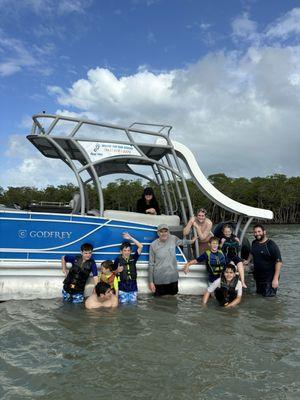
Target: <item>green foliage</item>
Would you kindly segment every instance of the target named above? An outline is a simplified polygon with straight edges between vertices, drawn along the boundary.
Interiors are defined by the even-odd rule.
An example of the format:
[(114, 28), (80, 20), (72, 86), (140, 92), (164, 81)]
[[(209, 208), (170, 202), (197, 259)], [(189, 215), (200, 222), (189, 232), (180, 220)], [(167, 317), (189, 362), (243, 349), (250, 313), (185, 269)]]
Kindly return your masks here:
[[(300, 177), (293, 177), (289, 178), (281, 174), (276, 174), (262, 178), (263, 177), (255, 177), (250, 179), (242, 178), (231, 178), (222, 173), (209, 176), (210, 182), (223, 193), (228, 196), (237, 201), (251, 206), (270, 209), (274, 212), (274, 223), (300, 223)], [(44, 189), (38, 189), (34, 187), (9, 187), (6, 189), (0, 188), (0, 203), (10, 205), (17, 202), (22, 208), (26, 208), (31, 201), (46, 201), (69, 202), (78, 188), (72, 184), (56, 186), (49, 186)], [(141, 180), (132, 180), (118, 179), (117, 181), (109, 183), (103, 190), (105, 205), (105, 209), (118, 209), (122, 210), (135, 211), (137, 199), (141, 197), (144, 187)], [(191, 181), (186, 181), (189, 191), (194, 211), (202, 207), (206, 208), (213, 221), (218, 221), (228, 219), (234, 219), (232, 215), (214, 204), (202, 194), (195, 183)], [(88, 185), (87, 188), (90, 209), (99, 207), (96, 191), (92, 185)], [(164, 203), (160, 193), (159, 188), (155, 185), (151, 185), (162, 208)], [(179, 183), (180, 187), (182, 191), (182, 184)]]

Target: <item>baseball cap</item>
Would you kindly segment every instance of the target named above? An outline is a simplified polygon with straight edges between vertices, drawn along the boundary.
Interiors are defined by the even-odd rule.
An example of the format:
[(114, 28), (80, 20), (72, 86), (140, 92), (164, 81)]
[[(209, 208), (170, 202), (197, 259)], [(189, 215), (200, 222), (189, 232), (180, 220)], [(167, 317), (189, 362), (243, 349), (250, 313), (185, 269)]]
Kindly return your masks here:
[(157, 228), (158, 232), (159, 231), (164, 229), (169, 230), (169, 228), (167, 224), (159, 224)]

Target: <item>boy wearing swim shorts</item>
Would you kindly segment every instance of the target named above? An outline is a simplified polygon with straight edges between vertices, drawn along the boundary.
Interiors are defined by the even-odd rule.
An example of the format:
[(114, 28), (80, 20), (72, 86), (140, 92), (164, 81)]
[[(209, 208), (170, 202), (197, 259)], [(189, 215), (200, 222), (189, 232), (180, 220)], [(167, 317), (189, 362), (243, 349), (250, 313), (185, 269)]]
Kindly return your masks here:
[[(121, 244), (120, 251), (120, 256), (117, 257), (114, 262), (115, 269), (119, 270), (118, 271), (119, 297), (119, 301), (121, 304), (130, 303), (136, 303), (137, 299), (137, 293), (138, 289), (137, 284), (137, 271), (136, 264), (139, 257), (142, 251), (143, 245), (127, 233), (123, 233), (123, 237), (126, 241)], [(131, 253), (132, 248), (130, 241), (131, 241), (138, 247), (133, 255)]]
[[(95, 286), (98, 281), (98, 273), (96, 264), (92, 256), (93, 247), (90, 243), (86, 243), (81, 246), (81, 254), (76, 256), (70, 255), (64, 255), (61, 260), (62, 269), (65, 276), (66, 277), (63, 282), (63, 288), (62, 290), (63, 300), (74, 303), (83, 303), (84, 299), (84, 291), (86, 283), (89, 277), (91, 272), (92, 272), (94, 279)], [(68, 271), (66, 267), (66, 263), (71, 263), (72, 267)]]

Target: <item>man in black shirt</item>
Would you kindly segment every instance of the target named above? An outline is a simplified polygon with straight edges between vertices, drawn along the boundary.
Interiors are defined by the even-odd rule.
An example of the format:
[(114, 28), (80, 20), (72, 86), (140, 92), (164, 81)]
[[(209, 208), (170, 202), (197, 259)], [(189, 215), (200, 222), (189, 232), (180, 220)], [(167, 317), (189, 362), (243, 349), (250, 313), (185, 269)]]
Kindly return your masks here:
[(276, 295), (279, 282), (280, 270), (282, 266), (282, 260), (280, 251), (276, 243), (267, 237), (267, 233), (265, 227), (260, 224), (254, 225), (254, 235), (255, 239), (252, 243), (251, 252), (253, 258), (254, 272), (254, 278), (256, 282), (256, 289), (257, 293), (265, 297), (272, 297)]

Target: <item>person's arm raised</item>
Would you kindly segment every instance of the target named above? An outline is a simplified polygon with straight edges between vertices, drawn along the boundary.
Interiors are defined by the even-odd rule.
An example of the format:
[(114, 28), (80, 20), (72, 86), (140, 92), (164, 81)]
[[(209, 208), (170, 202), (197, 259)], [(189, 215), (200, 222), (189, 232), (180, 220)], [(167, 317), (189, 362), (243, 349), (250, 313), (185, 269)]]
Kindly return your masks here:
[(127, 240), (131, 240), (137, 247), (137, 251), (139, 255), (141, 254), (143, 246), (140, 242), (133, 237), (127, 232), (124, 232), (123, 234), (123, 238)]

